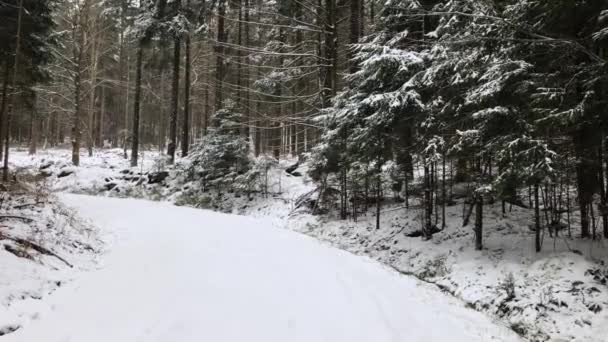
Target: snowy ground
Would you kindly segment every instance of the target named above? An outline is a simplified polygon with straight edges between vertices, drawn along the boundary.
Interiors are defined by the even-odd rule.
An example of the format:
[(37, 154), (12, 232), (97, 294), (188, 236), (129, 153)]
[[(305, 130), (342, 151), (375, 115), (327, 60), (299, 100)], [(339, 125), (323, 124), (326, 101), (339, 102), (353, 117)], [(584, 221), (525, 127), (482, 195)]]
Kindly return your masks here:
[[(381, 230), (376, 230), (373, 212), (358, 218), (357, 223), (350, 220), (342, 221), (331, 215), (313, 216), (303, 210), (294, 210), (295, 199), (315, 188), (307, 177), (291, 177), (280, 169), (273, 169), (270, 175), (270, 195), (266, 198), (258, 195), (252, 202), (243, 196), (235, 199), (233, 194), (214, 200), (213, 209), (261, 218), (276, 227), (299, 231), (351, 252), (371, 257), (403, 273), (410, 274), (437, 285), (477, 310), (487, 313), (531, 341), (577, 341), (604, 342), (608, 340), (608, 261), (606, 241), (585, 241), (560, 237), (554, 240), (545, 235), (543, 253), (538, 254), (533, 251), (533, 232), (527, 227), (533, 222), (530, 210), (515, 208), (503, 218), (499, 204), (485, 206), (484, 251), (474, 251), (472, 226), (462, 227), (462, 202), (447, 209), (448, 228), (427, 241), (405, 235), (419, 228), (420, 209), (403, 209), (401, 204), (388, 204), (383, 207)], [(68, 166), (69, 151), (48, 150), (33, 158), (22, 152), (13, 153), (14, 160), (24, 178), (29, 173), (48, 172), (47, 183), (55, 190), (106, 196), (139, 197), (176, 202), (188, 190), (171, 180), (177, 177), (175, 170), (164, 184), (147, 184), (146, 173), (165, 169), (156, 153), (146, 152), (143, 167), (130, 169), (120, 150), (99, 151), (93, 158), (82, 156), (84, 167), (75, 169)], [(75, 172), (65, 177), (57, 177), (65, 169)], [(294, 161), (281, 161), (283, 169)], [(53, 164), (39, 171), (39, 167)]]
[(375, 262), (325, 246), (310, 238), (284, 229), (276, 229), (266, 220), (179, 207), (141, 200), (65, 195), (63, 201), (77, 208), (81, 215), (92, 219), (106, 232), (113, 235), (112, 243), (100, 270), (90, 272), (58, 290), (49, 298), (48, 307), (38, 313), (35, 321), (3, 338), (7, 341), (85, 341), (90, 342), (185, 341), (307, 341), (353, 342), (358, 341), (518, 341), (517, 335), (505, 327), (496, 324), (483, 315), (440, 293), (437, 289), (383, 267)]
[(72, 211), (67, 209), (53, 196), (40, 189), (24, 185), (11, 184), (10, 194), (4, 191), (0, 193), (0, 336), (7, 334), (38, 318), (38, 311), (44, 303), (42, 299), (64, 285), (84, 270), (90, 270), (96, 266), (96, 259), (102, 247), (96, 228), (75, 217)]

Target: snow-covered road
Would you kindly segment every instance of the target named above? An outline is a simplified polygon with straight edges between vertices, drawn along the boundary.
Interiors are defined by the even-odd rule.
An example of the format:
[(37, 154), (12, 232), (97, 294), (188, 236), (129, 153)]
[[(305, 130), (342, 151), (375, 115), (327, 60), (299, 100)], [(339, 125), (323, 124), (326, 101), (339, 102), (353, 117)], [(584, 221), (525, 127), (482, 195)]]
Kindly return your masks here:
[(187, 341), (232, 342), (301, 342), (464, 341), (519, 341), (518, 337), (508, 329), (497, 325), (485, 316), (469, 309), (435, 289), (389, 270), (370, 260), (328, 247), (310, 238), (285, 230), (278, 229), (261, 220), (138, 200), (66, 195), (62, 195), (62, 200), (96, 223), (108, 234), (110, 245), (99, 270), (83, 274), (47, 298), (48, 308), (29, 324), (12, 334), (2, 337), (3, 341), (85, 342), (183, 342)]

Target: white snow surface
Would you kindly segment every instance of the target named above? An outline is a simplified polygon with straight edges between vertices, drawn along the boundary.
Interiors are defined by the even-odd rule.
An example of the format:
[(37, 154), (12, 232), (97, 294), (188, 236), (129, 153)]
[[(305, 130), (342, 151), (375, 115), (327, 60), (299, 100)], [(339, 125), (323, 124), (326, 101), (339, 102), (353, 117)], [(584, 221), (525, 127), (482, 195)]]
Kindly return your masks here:
[(371, 260), (329, 247), (309, 237), (284, 229), (279, 229), (266, 219), (231, 215), (140, 200), (68, 195), (61, 195), (62, 200), (99, 225), (108, 240), (108, 247), (100, 269), (89, 272), (59, 289), (45, 300), (48, 305), (33, 320), (15, 332), (3, 337), (3, 341), (87, 342), (222, 341), (304, 341), (308, 342), (405, 341), (520, 341), (515, 333), (430, 286), (399, 274)]

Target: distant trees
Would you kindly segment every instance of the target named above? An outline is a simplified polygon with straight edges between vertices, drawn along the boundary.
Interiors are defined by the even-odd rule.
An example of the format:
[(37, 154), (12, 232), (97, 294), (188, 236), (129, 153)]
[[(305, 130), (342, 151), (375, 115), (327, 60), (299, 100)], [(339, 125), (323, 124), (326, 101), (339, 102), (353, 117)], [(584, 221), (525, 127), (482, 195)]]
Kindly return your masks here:
[[(39, 143), (57, 145), (71, 139), (73, 164), (79, 165), (81, 145), (85, 144), (90, 155), (102, 145), (122, 147), (135, 167), (142, 144), (165, 150), (171, 161), (191, 153), (191, 145), (212, 131), (216, 116), (229, 111), (233, 128), (256, 156), (265, 153), (277, 158), (310, 152), (312, 173), (321, 184), (337, 187), (340, 217), (357, 217), (358, 209), (374, 203), (380, 227), (381, 203), (388, 189), (408, 207), (413, 196), (421, 198), (421, 233), (429, 239), (436, 230), (446, 228), (445, 206), (452, 203), (455, 182), (468, 184), (464, 222), (474, 215), (478, 248), (483, 248), (483, 210), (487, 204), (499, 199), (506, 216), (506, 204), (526, 207), (535, 211), (536, 250), (540, 250), (545, 227), (552, 234), (571, 226), (569, 217), (573, 208), (579, 210), (582, 237), (598, 237), (600, 228), (608, 238), (608, 171), (606, 45), (608, 41), (608, 14), (604, 0), (570, 1), (389, 0), (381, 6), (370, 0), (335, 1), (193, 0), (166, 1), (90, 0), (67, 2), (23, 0), (22, 34), (16, 24), (20, 0), (0, 3), (0, 41), (6, 46), (0, 54), (2, 86), (0, 131), (5, 143), (29, 140), (32, 154)], [(5, 118), (18, 111), (32, 114), (15, 116), (10, 124)], [(18, 36), (25, 42), (17, 48)]]
[[(45, 35), (59, 44), (48, 52), (53, 58), (47, 69), (51, 76), (49, 83), (35, 85), (37, 110), (45, 113), (36, 117), (42, 135), (32, 139), (43, 144), (56, 145), (71, 141), (74, 165), (80, 163), (80, 147), (86, 146), (90, 156), (94, 149), (107, 145), (124, 148), (126, 155), (131, 149), (131, 162), (136, 165), (140, 144), (161, 145), (173, 159), (178, 151), (185, 156), (191, 144), (205, 133), (213, 114), (224, 107), (227, 99), (236, 102), (241, 134), (253, 144), (256, 153), (298, 154), (313, 147), (318, 133), (318, 125), (311, 119), (317, 114), (323, 97), (325, 102), (339, 87), (339, 72), (347, 67), (344, 52), (336, 50), (339, 35), (349, 31), (345, 13), (328, 14), (323, 10), (325, 3), (306, 5), (289, 0), (277, 3), (262, 1), (217, 1), (187, 0), (175, 1), (88, 0), (73, 2), (53, 2), (51, 17), (56, 26)], [(30, 121), (19, 118), (13, 138), (17, 142), (30, 138)], [(140, 50), (141, 32), (147, 32), (148, 37)], [(331, 81), (331, 93), (323, 89)]]
[[(52, 0), (12, 0), (0, 3), (0, 41), (3, 47), (0, 57), (1, 62), (4, 68), (0, 117), (1, 148), (4, 159), (3, 181), (8, 181), (8, 148), (13, 121), (16, 112), (23, 112), (27, 109), (34, 114), (34, 93), (30, 90), (33, 85), (46, 79), (46, 71), (44, 67), (50, 58), (50, 46), (54, 41), (48, 37), (54, 24), (51, 15), (52, 7), (54, 3)], [(35, 123), (32, 115), (30, 122)], [(36, 129), (29, 132), (36, 132)]]

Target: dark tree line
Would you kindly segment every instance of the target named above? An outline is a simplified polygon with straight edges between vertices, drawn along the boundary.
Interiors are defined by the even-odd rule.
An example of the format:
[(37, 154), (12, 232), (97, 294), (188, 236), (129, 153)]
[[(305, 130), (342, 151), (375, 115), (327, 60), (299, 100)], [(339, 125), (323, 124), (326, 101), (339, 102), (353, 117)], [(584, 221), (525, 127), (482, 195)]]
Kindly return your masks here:
[[(2, 99), (0, 129), (6, 166), (9, 143), (28, 143), (32, 154), (38, 146), (71, 145), (74, 165), (79, 165), (82, 146), (92, 155), (96, 147), (120, 147), (135, 167), (142, 148), (156, 147), (166, 153), (171, 162), (192, 153), (191, 145), (219, 127), (230, 127), (230, 137), (236, 132), (255, 156), (264, 154), (276, 157), (307, 155), (312, 159), (312, 174), (330, 196), (336, 190), (339, 216), (353, 219), (374, 204), (380, 226), (381, 201), (390, 192), (407, 206), (418, 198), (423, 209), (421, 233), (429, 239), (436, 230), (447, 229), (444, 206), (453, 204), (466, 184), (464, 221), (474, 220), (478, 248), (483, 248), (483, 207), (499, 200), (505, 213), (513, 205), (530, 209), (535, 218), (536, 249), (540, 251), (543, 232), (569, 234), (576, 228), (582, 238), (608, 237), (608, 154), (606, 102), (606, 43), (608, 36), (608, 12), (605, 0), (567, 1), (392, 0), (381, 4), (371, 0), (276, 1), (250, 0), (185, 0), (171, 1), (87, 0), (72, 2), (15, 0), (0, 2), (0, 19)], [(231, 123), (212, 124), (216, 115)], [(221, 141), (216, 135), (205, 141)]]

